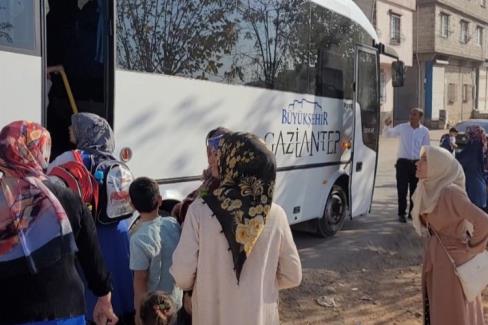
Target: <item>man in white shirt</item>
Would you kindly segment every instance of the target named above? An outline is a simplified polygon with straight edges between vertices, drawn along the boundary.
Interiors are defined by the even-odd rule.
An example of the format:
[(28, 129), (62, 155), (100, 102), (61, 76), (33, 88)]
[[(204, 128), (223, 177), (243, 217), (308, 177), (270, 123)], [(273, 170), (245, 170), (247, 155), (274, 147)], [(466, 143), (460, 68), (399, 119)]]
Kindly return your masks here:
[(412, 209), (413, 205), (411, 198), (416, 188), (418, 180), (416, 177), (416, 167), (415, 163), (420, 159), (420, 150), (423, 145), (430, 145), (430, 139), (429, 130), (420, 123), (423, 116), (423, 111), (418, 108), (413, 108), (410, 113), (409, 122), (400, 124), (394, 127), (391, 127), (392, 122), (390, 117), (385, 122), (384, 134), (388, 137), (400, 137), (400, 144), (398, 152), (398, 159), (396, 165), (396, 174), (398, 198), (398, 213), (400, 222), (406, 223), (407, 199), (407, 193), (410, 192), (410, 201), (408, 218), (411, 218), (410, 213)]

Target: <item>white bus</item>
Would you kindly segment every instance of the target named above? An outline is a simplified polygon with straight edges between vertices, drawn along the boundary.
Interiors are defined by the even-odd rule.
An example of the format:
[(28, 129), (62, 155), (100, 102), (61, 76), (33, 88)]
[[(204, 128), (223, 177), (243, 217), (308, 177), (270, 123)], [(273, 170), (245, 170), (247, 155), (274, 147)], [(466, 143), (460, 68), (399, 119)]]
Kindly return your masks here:
[(198, 186), (202, 170), (206, 167), (204, 141), (206, 133), (217, 126), (254, 133), (263, 138), (276, 157), (278, 166), (276, 200), (287, 212), (290, 224), (311, 220), (320, 235), (332, 235), (341, 228), (345, 218), (368, 213), (371, 205), (377, 164), (379, 125), (379, 45), (375, 30), (360, 9), (350, 0), (180, 0), (0, 0), (0, 126), (18, 118), (39, 121), (51, 131), (53, 138), (53, 154), (60, 153), (69, 148), (67, 128), (70, 122), (71, 111), (66, 90), (60, 77), (55, 75), (46, 80), (47, 66), (62, 65), (69, 78), (78, 111), (95, 113), (106, 118), (114, 128), (118, 149), (130, 148), (133, 154), (129, 165), (136, 176), (148, 176), (157, 180), (168, 205), (176, 203)]

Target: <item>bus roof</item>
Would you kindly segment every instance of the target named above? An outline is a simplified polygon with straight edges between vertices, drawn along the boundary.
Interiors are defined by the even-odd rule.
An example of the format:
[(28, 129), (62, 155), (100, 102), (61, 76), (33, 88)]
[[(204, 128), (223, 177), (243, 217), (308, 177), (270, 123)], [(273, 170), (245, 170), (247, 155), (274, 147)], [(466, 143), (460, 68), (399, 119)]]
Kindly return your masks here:
[(378, 41), (378, 36), (375, 29), (364, 13), (357, 5), (353, 0), (311, 0), (321, 6), (337, 13), (352, 20), (362, 27), (377, 43)]

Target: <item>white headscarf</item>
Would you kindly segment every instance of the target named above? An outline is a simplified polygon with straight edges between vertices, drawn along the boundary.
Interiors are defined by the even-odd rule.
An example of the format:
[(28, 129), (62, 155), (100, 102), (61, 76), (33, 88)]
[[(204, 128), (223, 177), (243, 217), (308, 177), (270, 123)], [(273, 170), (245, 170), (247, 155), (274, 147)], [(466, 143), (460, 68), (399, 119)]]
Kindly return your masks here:
[(427, 163), (427, 178), (419, 180), (416, 191), (413, 195), (413, 209), (411, 214), (413, 219), (413, 226), (418, 234), (422, 235), (423, 226), (420, 220), (420, 215), (430, 213), (434, 210), (437, 205), (442, 190), (448, 186), (453, 184), (458, 186), (465, 194), (465, 176), (462, 167), (452, 154), (442, 148), (430, 146), (423, 146), (421, 150), (421, 156), (426, 153)]

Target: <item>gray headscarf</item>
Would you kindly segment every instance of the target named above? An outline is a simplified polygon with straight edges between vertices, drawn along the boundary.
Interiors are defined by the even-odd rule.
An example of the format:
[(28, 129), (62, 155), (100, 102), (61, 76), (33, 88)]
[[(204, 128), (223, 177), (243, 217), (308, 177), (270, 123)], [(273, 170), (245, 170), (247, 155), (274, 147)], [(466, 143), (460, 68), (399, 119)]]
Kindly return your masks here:
[(76, 142), (77, 149), (95, 152), (103, 155), (112, 156), (115, 146), (113, 131), (108, 122), (98, 115), (90, 113), (78, 113), (72, 115), (71, 122), (72, 120), (72, 126)]

